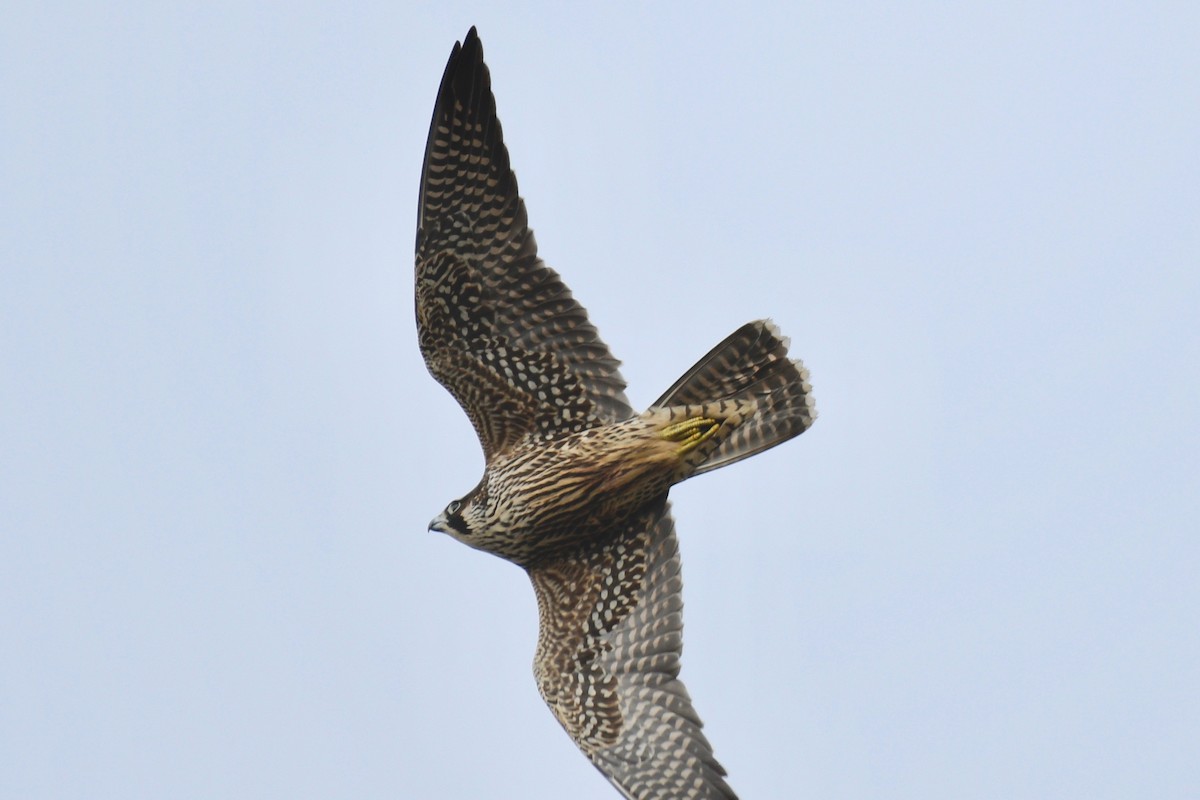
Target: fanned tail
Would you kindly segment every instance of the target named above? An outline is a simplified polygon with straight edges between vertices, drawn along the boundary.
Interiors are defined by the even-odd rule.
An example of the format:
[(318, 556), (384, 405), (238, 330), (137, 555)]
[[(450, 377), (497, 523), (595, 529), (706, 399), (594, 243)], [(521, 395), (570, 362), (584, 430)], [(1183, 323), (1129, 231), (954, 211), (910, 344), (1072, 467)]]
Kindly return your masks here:
[(703, 418), (721, 421), (720, 426), (689, 454), (688, 476), (707, 472), (749, 457), (798, 436), (810, 427), (817, 416), (807, 369), (797, 360), (788, 358), (788, 341), (769, 320), (759, 320), (742, 326), (702, 358), (653, 404), (652, 408), (670, 409), (675, 419)]

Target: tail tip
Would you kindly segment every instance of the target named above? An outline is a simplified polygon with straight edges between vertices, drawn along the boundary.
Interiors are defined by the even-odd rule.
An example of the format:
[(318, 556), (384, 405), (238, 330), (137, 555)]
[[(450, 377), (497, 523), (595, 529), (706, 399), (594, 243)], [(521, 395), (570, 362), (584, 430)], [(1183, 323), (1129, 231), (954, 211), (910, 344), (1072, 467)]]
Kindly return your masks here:
[[(808, 369), (799, 358), (789, 358), (788, 361), (796, 368), (800, 381), (800, 389), (804, 398), (805, 412), (809, 419), (809, 425), (817, 419), (818, 415)], [(785, 335), (771, 318), (764, 318), (751, 323), (779, 342), (784, 354), (790, 350), (791, 338)]]
[(817, 419), (818, 413), (810, 379), (810, 372), (800, 359), (791, 359), (791, 362), (796, 369), (800, 379), (800, 389), (803, 394), (806, 411), (810, 419), (810, 424)]
[(757, 321), (758, 326), (772, 337), (779, 341), (785, 351), (790, 350), (791, 341), (790, 337), (783, 334), (781, 330), (771, 318), (765, 318)]

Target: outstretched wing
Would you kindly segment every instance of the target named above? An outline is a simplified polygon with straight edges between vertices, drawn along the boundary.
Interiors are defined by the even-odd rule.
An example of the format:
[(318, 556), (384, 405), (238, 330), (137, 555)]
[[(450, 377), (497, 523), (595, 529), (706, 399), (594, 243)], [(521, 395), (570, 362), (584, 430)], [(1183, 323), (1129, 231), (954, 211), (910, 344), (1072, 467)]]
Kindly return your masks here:
[(564, 728), (593, 763), (630, 800), (737, 800), (713, 754), (685, 687), (678, 677), (682, 644), (682, 584), (677, 543), (669, 508), (663, 503), (634, 517), (618, 532), (586, 550), (530, 569), (540, 612), (540, 633), (534, 668), (540, 692)]
[(622, 419), (631, 415), (618, 365), (559, 276), (538, 258), (537, 249), (504, 142), (479, 38), (473, 27), (462, 44), (454, 47), (442, 80), (430, 129), (422, 175), (416, 245), (416, 311), (421, 351), (431, 372), (456, 398), (473, 422), (488, 459), (527, 433), (579, 430), (604, 422)]

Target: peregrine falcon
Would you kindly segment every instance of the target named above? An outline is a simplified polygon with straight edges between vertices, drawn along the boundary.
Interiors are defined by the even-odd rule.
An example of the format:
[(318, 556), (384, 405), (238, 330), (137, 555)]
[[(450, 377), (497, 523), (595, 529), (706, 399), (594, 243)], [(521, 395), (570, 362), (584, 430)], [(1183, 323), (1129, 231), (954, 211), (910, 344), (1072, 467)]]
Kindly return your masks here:
[(673, 484), (756, 454), (803, 433), (817, 417), (806, 369), (787, 355), (788, 342), (768, 320), (748, 323), (717, 344), (642, 414), (630, 409), (616, 361), (558, 274), (541, 261), (505, 146), (479, 38), (474, 28), (453, 48), (438, 91), (421, 178), (416, 245), (415, 296), (420, 349), (429, 370), (467, 412), (485, 452), (486, 469), (478, 484), (434, 519), (429, 528), (524, 567), (532, 580), (541, 619), (533, 670), (539, 691), (556, 718), (586, 756), (628, 800), (728, 800), (735, 798), (678, 674), (682, 641), (680, 558), (666, 495)]

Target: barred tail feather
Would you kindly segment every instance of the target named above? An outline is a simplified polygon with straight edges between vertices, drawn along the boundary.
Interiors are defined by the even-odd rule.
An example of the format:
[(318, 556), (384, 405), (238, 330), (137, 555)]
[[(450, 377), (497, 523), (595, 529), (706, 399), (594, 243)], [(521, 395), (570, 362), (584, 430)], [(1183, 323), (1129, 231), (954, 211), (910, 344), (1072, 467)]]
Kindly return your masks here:
[(738, 409), (703, 448), (705, 456), (692, 474), (701, 474), (749, 457), (798, 436), (810, 427), (817, 416), (807, 369), (799, 361), (788, 358), (788, 341), (768, 319), (745, 324), (705, 355), (654, 403), (654, 407), (700, 406), (706, 416), (725, 417), (722, 411), (733, 403)]

